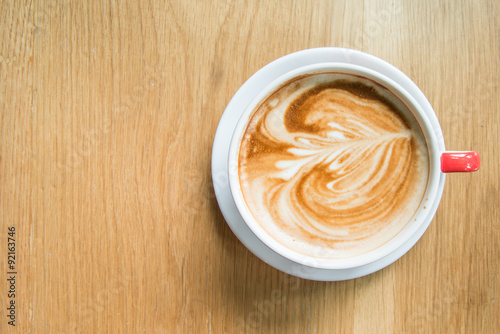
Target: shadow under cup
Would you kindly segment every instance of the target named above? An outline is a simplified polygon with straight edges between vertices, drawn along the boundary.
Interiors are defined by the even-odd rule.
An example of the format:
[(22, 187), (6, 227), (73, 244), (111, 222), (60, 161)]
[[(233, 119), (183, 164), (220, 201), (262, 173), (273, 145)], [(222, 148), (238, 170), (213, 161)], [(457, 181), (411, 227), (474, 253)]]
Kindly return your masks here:
[[(433, 202), (440, 200), (436, 197), (440, 175), (440, 152), (432, 125), (422, 108), (410, 94), (395, 82), (381, 74), (363, 67), (344, 63), (320, 63), (299, 68), (283, 75), (264, 88), (247, 107), (236, 125), (230, 145), (228, 162), (229, 182), (232, 197), (241, 216), (252, 232), (266, 245), (273, 251), (298, 264), (313, 268), (324, 269), (346, 269), (360, 267), (382, 259), (407, 243), (411, 238), (423, 225), (428, 226), (433, 216), (427, 208), (431, 207)], [(341, 258), (330, 258), (321, 256), (321, 252), (317, 252), (318, 256), (307, 255), (280, 242), (261, 226), (265, 221), (258, 222), (246, 202), (241, 188), (239, 172), (239, 157), (242, 140), (249, 123), (254, 113), (264, 101), (286, 83), (295, 78), (322, 73), (341, 73), (353, 78), (353, 80), (367, 79), (382, 87), (383, 94), (387, 94), (389, 100), (399, 104), (398, 109), (408, 111), (416, 122), (424, 139), (428, 155), (428, 175), (426, 187), (417, 209), (401, 230), (390, 239), (362, 254)]]

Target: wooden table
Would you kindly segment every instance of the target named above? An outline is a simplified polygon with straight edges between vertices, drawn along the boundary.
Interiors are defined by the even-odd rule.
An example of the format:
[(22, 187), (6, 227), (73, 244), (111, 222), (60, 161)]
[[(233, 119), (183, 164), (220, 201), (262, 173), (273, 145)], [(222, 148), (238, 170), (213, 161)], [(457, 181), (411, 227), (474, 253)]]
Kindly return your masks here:
[[(4, 1), (0, 4), (0, 268), (1, 332), (36, 333), (385, 333), (498, 333), (500, 314), (500, 218), (499, 209), (500, 117), (500, 1), (295, 1), (139, 1)], [(393, 265), (367, 277), (341, 282), (316, 282), (294, 278), (275, 269), (258, 259), (241, 244), (224, 221), (214, 196), (210, 169), (212, 144), (219, 119), (233, 94), (255, 71), (276, 58), (298, 50), (324, 46), (348, 47), (371, 53), (397, 66), (419, 86), (432, 104), (442, 126), (448, 150), (478, 150), (483, 158), (480, 172), (448, 176), (441, 205), (429, 229), (415, 247)], [(15, 227), (14, 298), (9, 297), (8, 228)], [(8, 325), (11, 300), (15, 302), (15, 327)]]

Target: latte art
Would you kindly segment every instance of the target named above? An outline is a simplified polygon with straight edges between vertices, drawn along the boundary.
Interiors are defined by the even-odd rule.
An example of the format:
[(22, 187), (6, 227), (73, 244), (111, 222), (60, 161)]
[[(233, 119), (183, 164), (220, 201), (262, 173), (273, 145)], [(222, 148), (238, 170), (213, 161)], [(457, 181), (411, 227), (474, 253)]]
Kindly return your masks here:
[(392, 97), (388, 91), (367, 79), (336, 73), (325, 73), (304, 76), (286, 83), (264, 100), (254, 111), (241, 141), (238, 164), (239, 179), (244, 199), (250, 211), (266, 232), (286, 247), (310, 256), (322, 258), (345, 258), (368, 252), (389, 241), (405, 227), (419, 207), (425, 191), (428, 175), (428, 155), (425, 142), (417, 123), (401, 102)]

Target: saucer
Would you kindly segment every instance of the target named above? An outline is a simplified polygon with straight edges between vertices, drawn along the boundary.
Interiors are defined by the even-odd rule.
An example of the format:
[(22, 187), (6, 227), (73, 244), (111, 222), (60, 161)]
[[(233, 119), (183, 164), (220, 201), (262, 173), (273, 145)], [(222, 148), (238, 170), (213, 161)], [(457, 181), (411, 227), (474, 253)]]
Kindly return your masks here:
[[(306, 279), (322, 281), (339, 281), (361, 277), (380, 270), (394, 262), (405, 254), (423, 235), (430, 223), (423, 224), (405, 244), (380, 260), (360, 267), (348, 269), (319, 269), (297, 264), (274, 252), (261, 241), (249, 228), (240, 215), (232, 198), (229, 187), (228, 170), (228, 158), (230, 142), (236, 125), (245, 108), (260, 91), (264, 87), (280, 76), (295, 69), (308, 65), (327, 62), (339, 62), (352, 64), (365, 67), (381, 73), (397, 82), (414, 97), (423, 109), (431, 122), (438, 141), (438, 146), (441, 151), (445, 151), (443, 135), (437, 118), (430, 104), (422, 92), (410, 79), (394, 66), (374, 56), (356, 50), (329, 47), (304, 50), (287, 55), (276, 60), (263, 67), (247, 80), (235, 94), (227, 106), (221, 118), (215, 135), (212, 153), (212, 175), (215, 194), (222, 213), (228, 225), (241, 242), (254, 254), (262, 260), (275, 268), (291, 275)], [(436, 199), (430, 209), (429, 214), (433, 217), (438, 207), (444, 189), (445, 175), (441, 172)]]

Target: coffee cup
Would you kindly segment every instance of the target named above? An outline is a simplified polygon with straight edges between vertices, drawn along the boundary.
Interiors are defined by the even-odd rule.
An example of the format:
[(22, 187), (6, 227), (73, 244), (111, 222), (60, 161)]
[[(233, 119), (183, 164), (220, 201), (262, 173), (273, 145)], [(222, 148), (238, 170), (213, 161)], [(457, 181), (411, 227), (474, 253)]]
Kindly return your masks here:
[(412, 94), (388, 77), (371, 69), (347, 63), (316, 63), (287, 72), (262, 89), (244, 110), (234, 130), (229, 149), (228, 170), (231, 195), (239, 213), (250, 230), (272, 251), (297, 264), (312, 268), (332, 270), (358, 268), (380, 260), (404, 246), (424, 226), (428, 226), (435, 213), (427, 209), (440, 200), (438, 185), (441, 173), (476, 171), (479, 167), (479, 158), (476, 152), (446, 151), (440, 150), (432, 122)]

